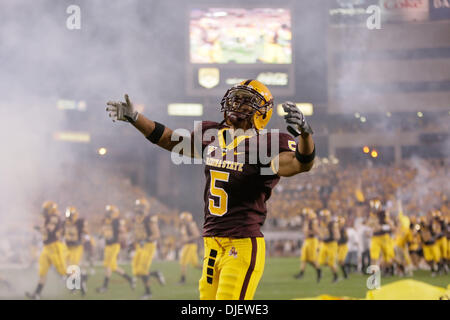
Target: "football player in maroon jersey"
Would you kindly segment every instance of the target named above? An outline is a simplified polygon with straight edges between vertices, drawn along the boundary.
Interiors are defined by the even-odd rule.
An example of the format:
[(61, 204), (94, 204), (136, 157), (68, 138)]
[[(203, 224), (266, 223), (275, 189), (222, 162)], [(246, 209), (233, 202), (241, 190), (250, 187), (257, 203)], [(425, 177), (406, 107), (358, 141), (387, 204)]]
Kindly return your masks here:
[(299, 173), (308, 171), (312, 168), (315, 155), (315, 147), (312, 137), (313, 132), (302, 113), (293, 102), (283, 103), (287, 128), (291, 135), (273, 130), (269, 131), (264, 129), (271, 117), (273, 110), (273, 97), (268, 88), (258, 80), (245, 80), (229, 89), (224, 96), (221, 103), (224, 119), (220, 122), (202, 121), (189, 136), (182, 136), (161, 124), (151, 120), (136, 111), (126, 94), (124, 102), (109, 101), (106, 109), (112, 119), (129, 122), (136, 128), (151, 142), (171, 152), (173, 156), (178, 154), (201, 160), (205, 167), (206, 184), (204, 195), (204, 217), (203, 232), (205, 255), (202, 277), (199, 281), (200, 299), (252, 299), (264, 269), (265, 259), (265, 244), (263, 235), (260, 230), (266, 218), (266, 202), (269, 198), (272, 190), (281, 177), (289, 177)]

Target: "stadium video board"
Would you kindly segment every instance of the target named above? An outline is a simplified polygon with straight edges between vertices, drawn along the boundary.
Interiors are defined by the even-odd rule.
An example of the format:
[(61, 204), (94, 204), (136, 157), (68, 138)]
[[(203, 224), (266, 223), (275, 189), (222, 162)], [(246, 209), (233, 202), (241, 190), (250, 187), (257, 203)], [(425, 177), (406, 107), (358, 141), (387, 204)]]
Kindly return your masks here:
[(263, 82), (276, 94), (292, 94), (294, 90), (293, 63), (293, 42), (291, 18), (291, 10), (287, 8), (272, 7), (256, 8), (242, 8), (230, 7), (222, 8), (200, 7), (189, 7), (188, 32), (187, 94), (193, 96), (218, 95), (222, 94), (231, 86), (245, 79), (253, 78)]

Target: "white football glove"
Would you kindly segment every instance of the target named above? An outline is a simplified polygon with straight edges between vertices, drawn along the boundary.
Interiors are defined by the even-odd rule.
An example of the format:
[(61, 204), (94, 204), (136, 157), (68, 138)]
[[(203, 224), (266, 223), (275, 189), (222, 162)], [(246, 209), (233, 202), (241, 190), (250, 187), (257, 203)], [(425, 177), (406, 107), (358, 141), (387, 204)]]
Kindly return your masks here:
[(116, 120), (124, 121), (132, 123), (136, 122), (138, 118), (139, 112), (135, 111), (133, 106), (129, 99), (129, 95), (125, 94), (125, 102), (112, 101), (108, 101), (106, 104), (110, 106), (105, 109), (109, 112), (109, 117), (113, 119), (113, 123)]
[(296, 137), (304, 133), (313, 134), (312, 128), (308, 124), (304, 115), (296, 105), (295, 103), (288, 101), (284, 103), (283, 102), (282, 106), (287, 115), (283, 116), (288, 124), (287, 129), (294, 137)]

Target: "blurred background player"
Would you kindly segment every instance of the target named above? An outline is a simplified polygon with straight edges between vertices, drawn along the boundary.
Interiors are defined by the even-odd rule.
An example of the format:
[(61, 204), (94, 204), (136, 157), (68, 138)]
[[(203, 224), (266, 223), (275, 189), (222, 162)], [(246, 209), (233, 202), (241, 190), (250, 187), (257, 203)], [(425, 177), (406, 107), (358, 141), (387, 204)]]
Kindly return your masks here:
[(446, 253), (447, 261), (447, 269), (450, 270), (450, 213), (444, 218), (445, 226), (445, 232), (447, 240), (447, 255)]
[(103, 221), (102, 231), (102, 235), (105, 240), (104, 257), (103, 265), (105, 268), (105, 275), (104, 282), (102, 287), (97, 288), (97, 293), (103, 293), (107, 291), (109, 282), (112, 272), (114, 272), (118, 274), (128, 281), (132, 289), (135, 289), (136, 284), (132, 277), (130, 276), (122, 269), (117, 264), (117, 258), (121, 248), (119, 241), (119, 234), (124, 232), (124, 226), (121, 224), (119, 219), (120, 213), (119, 209), (113, 205), (107, 205), (105, 209), (105, 217)]
[(340, 216), (339, 215), (338, 220), (339, 234), (340, 236), (337, 243), (338, 243), (338, 253), (337, 257), (338, 263), (342, 271), (345, 280), (348, 278), (349, 267), (346, 263), (346, 261), (348, 250), (348, 237), (346, 225), (346, 220), (344, 217)]
[(420, 233), (420, 224), (418, 224), (418, 219), (414, 216), (410, 216), (410, 224), (408, 237), (407, 242), (408, 248), (408, 252), (411, 259), (413, 270), (418, 270), (419, 268), (421, 258), (423, 255)]
[(346, 266), (347, 264), (347, 272), (348, 274), (359, 270), (359, 258), (361, 254), (361, 244), (359, 240), (359, 236), (354, 226), (349, 226), (346, 230), (348, 238), (347, 247), (348, 245), (348, 252), (345, 261)]
[(328, 209), (324, 209), (319, 212), (320, 218), (319, 231), (321, 242), (319, 251), (318, 262), (319, 266), (323, 265), (326, 263), (330, 268), (333, 274), (332, 282), (334, 283), (338, 281), (337, 267), (336, 263), (338, 252), (338, 245), (337, 241), (340, 237), (339, 228), (337, 221), (334, 217), (332, 217), (331, 213)]
[(83, 256), (83, 239), (86, 234), (87, 236), (87, 221), (81, 218), (79, 218), (79, 214), (76, 208), (72, 206), (66, 208), (65, 215), (65, 219), (63, 227), (63, 235), (64, 239), (67, 249), (67, 266), (75, 265), (79, 267), (81, 271), (81, 292), (84, 297), (87, 291), (87, 274), (86, 269), (82, 268), (81, 263)]
[(435, 239), (432, 232), (432, 227), (431, 223), (426, 216), (420, 216), (419, 221), (420, 227), (419, 232), (421, 239), (423, 254), (425, 261), (430, 268), (432, 276), (435, 276), (439, 266), (438, 265), (440, 261), (440, 252), (439, 248), (435, 244)]
[(396, 273), (404, 275), (412, 276), (412, 263), (410, 255), (409, 256), (408, 240), (411, 236), (410, 223), (410, 218), (403, 214), (403, 211), (400, 204), (399, 211), (396, 222), (394, 239), (395, 245), (395, 256), (394, 260), (397, 268)]
[[(393, 275), (394, 273), (393, 261), (395, 254), (392, 240), (390, 234), (393, 229), (392, 221), (389, 218), (387, 211), (383, 210), (382, 209), (381, 201), (377, 199), (370, 201), (371, 210), (368, 222), (368, 226), (372, 228), (372, 235), (370, 247), (370, 257), (372, 262), (378, 265), (385, 275)], [(381, 253), (382, 255), (382, 261), (381, 258)]]
[(85, 257), (84, 261), (88, 270), (90, 275), (94, 275), (95, 273), (94, 263), (95, 247), (96, 244), (93, 236), (89, 234), (84, 234), (83, 240), (84, 256)]
[(363, 274), (367, 274), (367, 268), (371, 265), (370, 252), (370, 246), (372, 234), (372, 229), (368, 225), (368, 219), (364, 217), (358, 221), (355, 220), (355, 229), (358, 245), (359, 243), (359, 253), (358, 258), (360, 270)]
[(150, 273), (150, 269), (156, 250), (156, 242), (160, 237), (160, 231), (158, 225), (158, 220), (156, 215), (150, 216), (150, 204), (147, 199), (143, 198), (135, 200), (134, 213), (135, 213), (133, 222), (134, 228), (134, 235), (135, 239), (134, 243), (135, 247), (135, 251), (132, 262), (132, 270), (133, 276), (141, 279), (145, 288), (145, 292), (141, 299), (147, 299), (151, 297), (150, 280), (150, 276), (153, 276), (157, 278), (161, 285), (165, 284), (164, 277), (160, 271), (155, 271)]
[(10, 291), (8, 290), (12, 290), (13, 287), (12, 287), (11, 283), (7, 280), (0, 274), (0, 290), (4, 290), (3, 289)]
[(193, 218), (191, 213), (187, 212), (182, 212), (180, 215), (181, 226), (180, 227), (181, 238), (180, 245), (182, 246), (180, 256), (180, 267), (181, 277), (179, 283), (183, 285), (186, 281), (186, 277), (187, 267), (190, 263), (193, 267), (197, 268), (199, 267), (198, 258), (198, 249), (197, 240), (201, 238), (200, 232)]
[(62, 277), (66, 278), (66, 260), (65, 262), (66, 254), (64, 245), (61, 239), (62, 235), (62, 223), (57, 205), (54, 201), (45, 201), (43, 204), (41, 213), (44, 219), (44, 225), (41, 227), (38, 226), (34, 228), (41, 230), (44, 245), (39, 258), (39, 281), (37, 287), (33, 293), (26, 292), (26, 296), (31, 299), (40, 299), (40, 295), (46, 281), (46, 277), (49, 270), (52, 265), (54, 266), (56, 270)]
[(320, 282), (321, 276), (321, 271), (320, 267), (318, 263), (319, 233), (319, 225), (317, 217), (315, 212), (310, 208), (305, 208), (302, 210), (303, 222), (303, 232), (305, 239), (302, 246), (301, 250), (300, 263), (300, 270), (298, 274), (294, 275), (295, 279), (299, 279), (303, 277), (307, 262), (316, 270), (317, 282)]
[(446, 232), (447, 228), (445, 220), (442, 216), (441, 212), (438, 210), (431, 210), (431, 222), (433, 235), (435, 239), (435, 245), (439, 252), (440, 260), (438, 264), (439, 266), (438, 270), (441, 274), (443, 272), (448, 273), (447, 267), (448, 259), (447, 253), (448, 253)]

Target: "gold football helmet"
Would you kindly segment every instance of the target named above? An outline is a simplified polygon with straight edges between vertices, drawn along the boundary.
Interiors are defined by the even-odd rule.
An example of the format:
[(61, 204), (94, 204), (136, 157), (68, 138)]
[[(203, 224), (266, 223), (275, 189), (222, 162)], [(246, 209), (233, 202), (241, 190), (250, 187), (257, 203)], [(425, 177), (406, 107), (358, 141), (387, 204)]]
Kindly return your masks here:
[(67, 206), (65, 213), (66, 218), (72, 221), (76, 221), (78, 218), (78, 212), (76, 208), (72, 206), (68, 207)]
[(370, 208), (377, 210), (381, 210), (382, 205), (380, 200), (378, 199), (372, 199), (371, 201), (370, 199), (369, 205), (370, 203)]
[(135, 201), (135, 212), (139, 214), (148, 214), (150, 209), (150, 205), (149, 201), (145, 198), (140, 198)]
[(316, 214), (313, 209), (312, 209), (308, 207), (302, 209), (302, 214), (305, 218), (310, 219), (311, 219), (311, 220), (316, 218), (317, 217)]
[(424, 215), (425, 216), (420, 216), (419, 220), (419, 224), (422, 226), (424, 226), (428, 224), (428, 220), (426, 216)]
[(320, 209), (319, 215), (322, 220), (329, 221), (329, 220), (331, 217), (331, 211), (327, 209), (322, 209), (321, 211)]
[(106, 217), (112, 219), (118, 218), (120, 214), (120, 212), (118, 208), (116, 206), (112, 205), (107, 205), (105, 208)]
[(192, 214), (189, 212), (185, 211), (181, 213), (180, 214), (180, 219), (181, 221), (185, 221), (188, 222), (193, 220)]
[(42, 206), (42, 211), (41, 211), (43, 215), (58, 214), (58, 207), (56, 203), (52, 201), (45, 201)]
[(431, 217), (437, 219), (441, 220), (440, 219), (442, 218), (442, 214), (440, 210), (431, 210)]
[[(234, 86), (227, 91), (221, 101), (221, 112), (224, 112), (225, 121), (230, 125), (227, 114), (231, 112), (238, 114), (239, 118), (243, 120), (248, 118), (257, 130), (261, 130), (267, 125), (271, 118), (273, 110), (273, 97), (269, 89), (264, 84), (257, 80), (248, 79), (250, 80), (245, 80)], [(248, 105), (253, 111), (245, 112), (239, 111), (242, 105)]]

